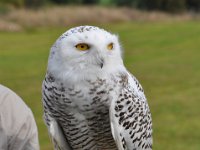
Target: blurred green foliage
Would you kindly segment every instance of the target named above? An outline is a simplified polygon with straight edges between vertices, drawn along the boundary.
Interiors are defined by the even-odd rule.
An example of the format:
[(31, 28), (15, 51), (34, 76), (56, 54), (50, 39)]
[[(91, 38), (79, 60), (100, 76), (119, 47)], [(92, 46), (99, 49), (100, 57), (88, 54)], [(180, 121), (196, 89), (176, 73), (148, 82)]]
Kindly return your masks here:
[(12, 5), (16, 7), (26, 7), (28, 8), (33, 7), (37, 7), (42, 6), (48, 2), (50, 0), (1, 0), (0, 2), (1, 6), (3, 4), (8, 5)]
[(140, 1), (138, 8), (139, 7), (144, 8), (150, 10), (162, 10), (172, 12), (182, 11), (186, 9), (187, 4), (186, 0), (144, 0)]
[(141, 9), (152, 10), (159, 10), (171, 12), (179, 12), (187, 10), (199, 11), (200, 9), (200, 0), (113, 0), (113, 4), (114, 3), (118, 6), (124, 6), (133, 7)]
[(171, 12), (181, 12), (186, 10), (199, 11), (200, 9), (200, 0), (1, 0), (0, 4), (1, 3), (6, 4), (10, 4), (17, 7), (37, 7), (42, 6), (49, 3), (58, 4), (84, 4), (89, 5), (94, 4), (112, 6), (124, 6), (142, 9), (149, 10), (161, 10)]
[(11, 4), (17, 7), (20, 7), (24, 5), (24, 0), (1, 0), (0, 4), (1, 3), (2, 4)]
[(9, 8), (4, 5), (3, 6), (0, 2), (0, 15), (3, 15), (7, 13), (8, 11), (9, 13)]

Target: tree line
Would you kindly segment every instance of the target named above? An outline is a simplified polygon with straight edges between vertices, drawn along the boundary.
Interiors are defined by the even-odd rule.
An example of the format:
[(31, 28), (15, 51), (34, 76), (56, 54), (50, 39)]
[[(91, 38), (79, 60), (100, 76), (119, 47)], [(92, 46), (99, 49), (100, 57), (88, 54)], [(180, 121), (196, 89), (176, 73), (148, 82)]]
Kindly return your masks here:
[(140, 9), (147, 10), (158, 10), (172, 12), (192, 11), (200, 11), (200, 0), (1, 0), (0, 4), (1, 3), (2, 4), (14, 5), (16, 7), (25, 7), (29, 8), (34, 7), (38, 7), (49, 4), (62, 4), (86, 5), (97, 5), (116, 6), (123, 6)]

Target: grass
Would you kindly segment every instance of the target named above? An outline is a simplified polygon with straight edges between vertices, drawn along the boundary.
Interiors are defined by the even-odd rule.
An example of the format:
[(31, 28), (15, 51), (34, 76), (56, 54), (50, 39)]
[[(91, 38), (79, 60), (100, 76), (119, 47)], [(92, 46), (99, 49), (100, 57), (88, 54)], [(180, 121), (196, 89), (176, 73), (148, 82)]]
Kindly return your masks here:
[[(124, 61), (126, 66), (141, 82), (145, 90), (151, 110), (153, 119), (154, 139), (154, 150), (200, 150), (200, 122), (199, 117), (200, 115), (199, 102), (200, 96), (199, 92), (200, 86), (200, 64), (199, 60), (200, 56), (200, 26), (198, 21), (178, 21), (174, 22), (138, 22), (101, 25), (110, 31), (117, 33), (120, 37), (121, 42), (125, 50), (124, 55)], [(16, 33), (0, 32), (0, 75), (1, 83), (9, 87), (21, 96), (33, 111), (38, 125), (41, 150), (50, 150), (52, 146), (48, 137), (47, 130), (43, 122), (42, 115), (41, 92), (41, 84), (45, 74), (47, 61), (48, 57), (49, 49), (58, 36), (68, 28), (34, 28)]]

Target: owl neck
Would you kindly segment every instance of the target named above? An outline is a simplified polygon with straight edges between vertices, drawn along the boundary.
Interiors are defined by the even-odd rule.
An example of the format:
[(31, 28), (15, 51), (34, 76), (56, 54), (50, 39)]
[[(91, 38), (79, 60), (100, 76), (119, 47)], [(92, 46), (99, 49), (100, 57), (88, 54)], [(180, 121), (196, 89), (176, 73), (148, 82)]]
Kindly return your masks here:
[(83, 66), (74, 66), (70, 65), (66, 66), (53, 66), (55, 67), (49, 66), (48, 68), (48, 72), (50, 72), (54, 77), (60, 79), (58, 80), (64, 81), (68, 83), (80, 83), (80, 81), (94, 80), (97, 78), (108, 78), (112, 76), (122, 72), (126, 72), (126, 70), (123, 64), (119, 64), (115, 66), (107, 65), (106, 65), (101, 68), (102, 67), (97, 67), (93, 65)]

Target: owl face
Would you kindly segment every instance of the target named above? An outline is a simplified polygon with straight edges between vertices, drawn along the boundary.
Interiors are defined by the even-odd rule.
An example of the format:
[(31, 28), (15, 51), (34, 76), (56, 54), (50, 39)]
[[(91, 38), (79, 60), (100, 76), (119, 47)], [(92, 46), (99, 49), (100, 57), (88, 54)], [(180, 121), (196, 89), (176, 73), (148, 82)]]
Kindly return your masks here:
[(49, 64), (56, 63), (58, 67), (65, 67), (64, 70), (67, 69), (71, 68), (71, 71), (74, 70), (84, 71), (93, 70), (93, 71), (102, 70), (115, 67), (123, 64), (121, 56), (121, 51), (117, 36), (97, 27), (89, 26), (79, 26), (81, 27), (76, 27), (71, 29), (66, 32), (57, 40), (55, 44), (52, 48), (50, 58)]

